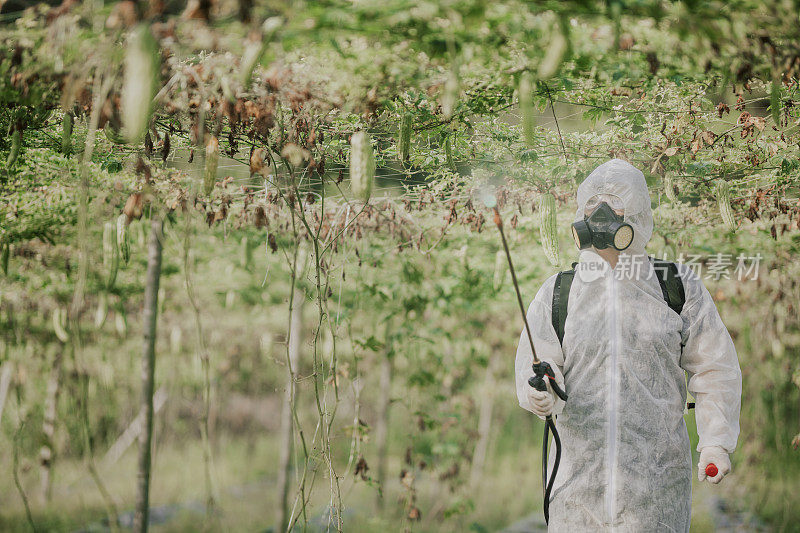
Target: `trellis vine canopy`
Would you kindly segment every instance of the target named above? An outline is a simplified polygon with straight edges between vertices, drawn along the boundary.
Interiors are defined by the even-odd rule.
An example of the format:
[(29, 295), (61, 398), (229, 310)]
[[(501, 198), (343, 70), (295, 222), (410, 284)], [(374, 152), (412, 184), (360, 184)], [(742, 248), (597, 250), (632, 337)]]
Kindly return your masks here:
[[(335, 412), (349, 378), (355, 391), (362, 354), (381, 354), (406, 368), (408, 389), (417, 388), (427, 411), (413, 412), (421, 435), (436, 423), (457, 436), (429, 455), (451, 459), (440, 479), (455, 485), (472, 429), (436, 419), (471, 410), (470, 365), (492, 370), (485, 356), (502, 344), (502, 331), (484, 327), (503, 304), (505, 265), (483, 230), (489, 207), (503, 211), (511, 244), (534, 244), (542, 263), (519, 263), (520, 280), (529, 281), (567, 263), (574, 250), (568, 235), (576, 186), (599, 163), (618, 156), (645, 172), (658, 231), (651, 242), (674, 254), (701, 240), (749, 254), (762, 245), (771, 249), (770, 277), (758, 280), (758, 291), (736, 295), (753, 310), (759, 334), (782, 339), (769, 373), (778, 388), (791, 386), (791, 369), (779, 351), (796, 349), (796, 293), (796, 242), (780, 236), (800, 226), (800, 114), (797, 103), (800, 72), (800, 1), (684, 1), (332, 0), (284, 2), (237, 0), (118, 2), (72, 2), (13, 11), (11, 0), (0, 14), (0, 163), (0, 269), (4, 274), (0, 304), (25, 309), (29, 336), (20, 334), (22, 321), (0, 320), (1, 330), (21, 360), (22, 342), (76, 346), (75, 375), (111, 381), (112, 364), (86, 355), (112, 313), (120, 343), (129, 335), (125, 312), (138, 306), (145, 235), (140, 218), (164, 217), (167, 237), (164, 271), (179, 271), (173, 257), (182, 257), (183, 284), (191, 302), (206, 385), (210, 383), (209, 353), (201, 326), (202, 288), (193, 288), (194, 239), (208, 245), (207, 265), (226, 258), (219, 243), (240, 231), (244, 271), (260, 259), (267, 271), (224, 295), (227, 310), (240, 295), (248, 310), (289, 298), (311, 294), (320, 317), (313, 330), (313, 358), (299, 375), (288, 352), (285, 362), (291, 386), (314, 388), (313, 423), (304, 427), (309, 446), (295, 457), (301, 481), (293, 505), (304, 512), (319, 467), (332, 483), (329, 513), (341, 525), (341, 464), (334, 459)], [(369, 332), (351, 344), (352, 374), (338, 364), (337, 334), (368, 299), (368, 327), (403, 322), (386, 337), (444, 336), (449, 349), (413, 348), (400, 355)], [(413, 463), (420, 455), (410, 447), (400, 479), (408, 520), (419, 519)], [(360, 447), (367, 432), (356, 414), (345, 472), (369, 479)], [(750, 348), (763, 363), (770, 343), (755, 342)], [(94, 330), (80, 316), (96, 303)], [(467, 327), (468, 346), (447, 332)], [(444, 401), (438, 381), (455, 393)], [(427, 267), (443, 272), (443, 281), (424, 272)], [(26, 365), (50, 364), (26, 356)], [(360, 276), (353, 291), (345, 278)]]
[[(158, 128), (186, 134), (195, 145), (210, 130), (233, 155), (245, 144), (270, 147), (276, 155), (299, 141), (318, 152), (304, 160), (307, 170), (330, 163), (347, 166), (347, 135), (364, 126), (378, 139), (398, 136), (396, 146), (378, 144), (377, 167), (396, 156), (426, 173), (446, 173), (446, 139), (455, 134), (454, 159), (466, 163), (487, 161), (547, 189), (585, 173), (592, 160), (615, 154), (638, 160), (659, 177), (677, 170), (677, 187), (706, 185), (712, 176), (734, 181), (733, 198), (744, 194), (740, 180), (760, 173), (769, 185), (786, 182), (797, 170), (797, 124), (793, 113), (800, 57), (796, 2), (438, 2), (318, 2), (277, 9), (256, 4), (244, 15), (234, 2), (219, 1), (210, 9), (173, 14), (122, 1), (108, 13), (66, 3), (62, 8), (28, 10), (3, 28), (3, 124), (14, 132), (42, 126), (50, 109), (89, 112), (98, 75), (106, 72), (115, 81), (104, 102), (98, 126), (118, 135), (123, 123), (147, 117), (147, 105), (126, 105), (134, 95), (150, 95), (149, 75), (138, 75), (136, 84), (123, 74), (135, 68), (148, 70), (144, 42), (152, 35), (158, 43), (160, 68), (151, 134), (140, 143), (165, 145)], [(549, 131), (530, 132), (530, 109), (550, 103), (578, 105), (585, 118), (611, 127), (590, 133), (559, 133), (558, 146)], [(481, 120), (492, 121), (520, 103), (526, 150), (515, 124), (476, 142)], [(426, 145), (424, 152), (410, 152), (402, 124), (410, 121), (415, 143)], [(216, 32), (214, 24), (236, 15), (247, 21)], [(557, 145), (572, 165), (557, 164)]]

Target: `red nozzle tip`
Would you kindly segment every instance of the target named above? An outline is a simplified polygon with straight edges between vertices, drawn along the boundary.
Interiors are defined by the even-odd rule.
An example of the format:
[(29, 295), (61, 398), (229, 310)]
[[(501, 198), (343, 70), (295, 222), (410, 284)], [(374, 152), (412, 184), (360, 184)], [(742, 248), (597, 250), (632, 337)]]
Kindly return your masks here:
[(709, 463), (706, 467), (705, 472), (708, 477), (716, 477), (718, 473), (718, 469), (715, 464), (711, 463)]

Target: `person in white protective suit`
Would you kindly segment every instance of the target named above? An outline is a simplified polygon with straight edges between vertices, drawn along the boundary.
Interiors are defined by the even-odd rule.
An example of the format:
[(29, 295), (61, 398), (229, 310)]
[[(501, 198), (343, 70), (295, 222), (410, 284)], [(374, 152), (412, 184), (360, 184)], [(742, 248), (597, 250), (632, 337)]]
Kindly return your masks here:
[[(526, 313), (538, 357), (551, 365), (557, 382), (569, 396), (566, 403), (553, 395), (551, 390), (539, 392), (530, 387), (532, 353), (523, 329), (516, 355), (516, 389), (520, 406), (542, 417), (553, 414), (562, 442), (562, 454), (550, 501), (549, 531), (688, 531), (690, 523), (692, 465), (688, 434), (683, 416), (688, 389), (695, 398), (699, 456), (698, 479), (718, 483), (731, 469), (729, 457), (737, 445), (741, 396), (741, 374), (734, 345), (702, 280), (688, 266), (677, 264), (686, 300), (679, 315), (666, 303), (645, 247), (653, 232), (651, 201), (642, 171), (616, 158), (597, 167), (578, 188), (576, 225), (605, 204), (634, 231), (632, 242), (624, 251), (593, 246), (582, 249), (568, 297), (562, 343), (557, 336), (551, 317), (556, 274), (545, 281)], [(707, 478), (705, 468), (711, 462), (718, 467), (718, 475)]]

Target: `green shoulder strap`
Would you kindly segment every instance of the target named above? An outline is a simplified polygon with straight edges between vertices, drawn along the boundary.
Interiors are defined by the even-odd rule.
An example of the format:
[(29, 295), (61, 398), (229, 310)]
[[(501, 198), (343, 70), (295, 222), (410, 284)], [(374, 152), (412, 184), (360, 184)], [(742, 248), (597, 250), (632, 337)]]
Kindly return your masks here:
[[(665, 301), (671, 309), (680, 315), (685, 302), (685, 296), (684, 287), (675, 263), (653, 259), (655, 273), (662, 291), (662, 295)], [(575, 267), (577, 263), (573, 263), (571, 270), (559, 272), (555, 282), (552, 301), (552, 324), (560, 343), (563, 344), (565, 326), (570, 290), (575, 274)]]
[(556, 278), (553, 292), (552, 305), (552, 323), (560, 343), (563, 344), (564, 330), (567, 314), (567, 309), (571, 285), (573, 281), (575, 273), (574, 267), (578, 263), (573, 263), (571, 270), (559, 272)]

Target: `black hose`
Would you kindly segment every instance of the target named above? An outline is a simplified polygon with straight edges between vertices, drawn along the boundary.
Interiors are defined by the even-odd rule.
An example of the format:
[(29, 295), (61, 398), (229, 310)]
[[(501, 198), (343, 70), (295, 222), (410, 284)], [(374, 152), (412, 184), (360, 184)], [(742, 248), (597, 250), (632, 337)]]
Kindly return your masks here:
[[(548, 415), (545, 426), (542, 449), (543, 449), (542, 467), (544, 496), (543, 501), (543, 511), (546, 523), (549, 524), (549, 506), (550, 498), (556, 475), (559, 467), (561, 454), (561, 440), (552, 417)], [(552, 431), (556, 452), (552, 473), (548, 481), (547, 471), (549, 436)]]
[[(543, 453), (542, 464), (543, 510), (546, 523), (549, 523), (549, 502), (553, 486), (560, 462), (561, 452), (561, 441), (552, 416), (546, 416), (542, 448)], [(534, 389), (541, 391), (547, 391), (545, 378), (550, 379), (550, 384), (556, 395), (564, 401), (567, 401), (568, 397), (565, 391), (559, 387), (549, 363), (541, 361), (532, 365), (534, 375), (529, 378), (528, 383)], [(556, 455), (553, 467), (553, 472), (548, 480), (547, 471), (549, 437), (549, 432), (552, 432), (556, 450)]]
[(543, 511), (545, 522), (549, 524), (549, 496), (547, 488), (548, 486), (547, 471), (548, 455), (549, 433), (551, 416), (548, 416), (544, 428), (542, 447), (542, 477), (543, 499)]

